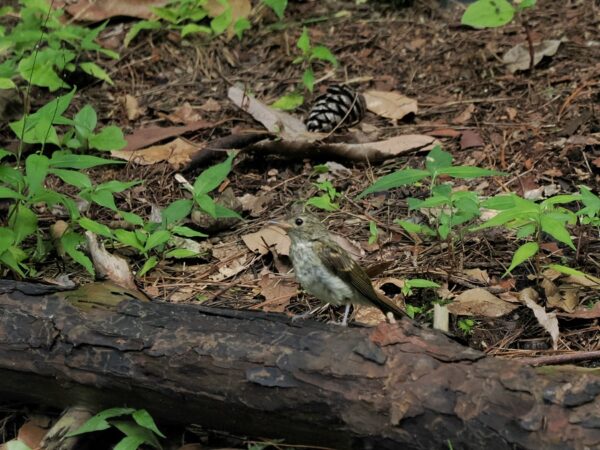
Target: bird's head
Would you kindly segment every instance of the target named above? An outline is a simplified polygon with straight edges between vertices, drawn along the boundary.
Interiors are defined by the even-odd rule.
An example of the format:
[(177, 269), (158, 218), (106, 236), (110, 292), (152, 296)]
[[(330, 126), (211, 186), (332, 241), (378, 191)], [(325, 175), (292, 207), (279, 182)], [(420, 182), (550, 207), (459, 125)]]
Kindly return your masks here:
[(272, 221), (273, 224), (287, 231), (288, 234), (292, 240), (311, 240), (329, 236), (327, 230), (317, 218), (309, 214), (303, 213), (305, 214), (297, 214), (284, 221)]

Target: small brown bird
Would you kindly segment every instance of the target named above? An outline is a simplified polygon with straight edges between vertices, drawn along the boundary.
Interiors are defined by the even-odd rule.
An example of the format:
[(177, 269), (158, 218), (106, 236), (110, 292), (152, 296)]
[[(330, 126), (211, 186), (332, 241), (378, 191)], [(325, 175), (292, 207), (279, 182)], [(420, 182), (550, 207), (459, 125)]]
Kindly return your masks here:
[(300, 214), (285, 222), (272, 222), (286, 230), (291, 240), (290, 256), (297, 280), (307, 292), (323, 302), (335, 305), (345, 305), (346, 307), (342, 325), (346, 325), (351, 304), (357, 304), (375, 306), (385, 313), (390, 312), (399, 317), (407, 314), (384, 296), (378, 294), (373, 287), (370, 278), (354, 259), (342, 248), (332, 240), (326, 228), (313, 216), (306, 214)]

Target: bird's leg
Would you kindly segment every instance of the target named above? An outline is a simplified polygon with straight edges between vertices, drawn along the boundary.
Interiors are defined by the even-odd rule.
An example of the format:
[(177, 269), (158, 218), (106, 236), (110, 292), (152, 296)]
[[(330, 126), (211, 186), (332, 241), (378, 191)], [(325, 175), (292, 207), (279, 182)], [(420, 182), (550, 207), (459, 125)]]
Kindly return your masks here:
[(341, 326), (347, 326), (347, 322), (349, 314), (351, 304), (349, 303), (347, 303), (345, 307), (345, 311), (343, 319), (341, 323)]
[(300, 314), (292, 316), (291, 321), (294, 322), (298, 320), (304, 320), (311, 317), (318, 311), (325, 308), (329, 307), (329, 303), (328, 303), (324, 305), (321, 305), (307, 312)]

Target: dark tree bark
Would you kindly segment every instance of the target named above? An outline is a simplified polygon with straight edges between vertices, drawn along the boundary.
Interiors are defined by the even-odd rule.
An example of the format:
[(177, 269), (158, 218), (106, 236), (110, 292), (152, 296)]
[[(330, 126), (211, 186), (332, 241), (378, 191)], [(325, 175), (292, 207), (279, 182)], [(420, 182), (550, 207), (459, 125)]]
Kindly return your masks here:
[(292, 325), (286, 316), (135, 300), (125, 291), (93, 287), (64, 293), (41, 285), (9, 282), (0, 285), (0, 394), (2, 398), (61, 406), (85, 402), (97, 408), (120, 406), (144, 407), (157, 419), (203, 426), (245, 435), (284, 438), (288, 444), (311, 444), (343, 449), (448, 449), (450, 443), (454, 449), (579, 449), (600, 447), (600, 378), (593, 372), (574, 369), (531, 369), (510, 361), (497, 360), (467, 348), (434, 331), (422, 329), (407, 321), (370, 328), (354, 327), (344, 328), (309, 321)]

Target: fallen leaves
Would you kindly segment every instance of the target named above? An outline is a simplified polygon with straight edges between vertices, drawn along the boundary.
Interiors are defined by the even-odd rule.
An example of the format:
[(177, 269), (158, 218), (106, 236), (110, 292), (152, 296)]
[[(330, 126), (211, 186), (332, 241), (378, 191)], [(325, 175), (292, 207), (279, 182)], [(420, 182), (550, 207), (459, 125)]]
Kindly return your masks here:
[(258, 232), (242, 235), (242, 240), (250, 250), (264, 256), (269, 253), (274, 248), (278, 255), (289, 255), (289, 251), (291, 242), (284, 230), (274, 226), (268, 226), (258, 231)]
[(552, 312), (548, 313), (543, 307), (537, 304), (537, 301), (540, 295), (532, 288), (526, 288), (521, 291), (519, 297), (522, 302), (529, 308), (531, 309), (539, 324), (550, 334), (552, 341), (553, 349), (556, 350), (559, 336), (559, 328), (556, 313)]
[[(531, 57), (528, 46), (520, 43), (513, 47), (504, 54), (502, 58), (503, 63), (507, 66), (508, 70), (512, 73), (530, 69)], [(561, 43), (561, 40), (546, 40), (533, 45), (534, 57), (533, 62), (535, 67), (545, 56), (549, 57), (555, 55)]]
[(188, 141), (181, 138), (177, 138), (169, 143), (148, 147), (140, 150), (126, 150), (112, 151), (111, 156), (141, 165), (151, 165), (163, 162), (167, 162), (176, 170), (187, 166), (195, 155), (204, 148), (205, 144), (192, 144)]
[(390, 92), (374, 90), (370, 90), (363, 93), (368, 110), (382, 117), (394, 120), (399, 120), (410, 114), (416, 114), (418, 110), (417, 101), (407, 97), (397, 92), (391, 91)]
[(270, 273), (266, 273), (262, 275), (258, 285), (260, 288), (260, 293), (265, 299), (265, 301), (253, 306), (252, 309), (260, 309), (267, 312), (284, 312), (291, 298), (297, 295), (298, 291), (298, 286), (296, 282), (288, 278), (284, 278), (280, 276)]
[(453, 302), (448, 305), (448, 309), (450, 313), (457, 315), (492, 317), (496, 318), (501, 317), (515, 310), (519, 306), (506, 302), (483, 288), (473, 288), (463, 292), (456, 297)]

